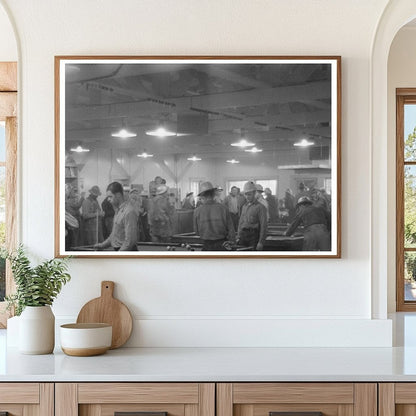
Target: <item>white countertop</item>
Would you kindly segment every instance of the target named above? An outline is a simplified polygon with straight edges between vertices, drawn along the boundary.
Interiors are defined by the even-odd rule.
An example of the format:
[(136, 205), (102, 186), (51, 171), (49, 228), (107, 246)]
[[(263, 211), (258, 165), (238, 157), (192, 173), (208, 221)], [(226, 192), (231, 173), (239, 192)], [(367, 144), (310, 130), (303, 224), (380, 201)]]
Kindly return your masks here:
[(121, 348), (96, 357), (69, 357), (57, 349), (53, 355), (23, 355), (10, 348), (3, 353), (0, 359), (0, 381), (79, 382), (99, 381), (150, 382), (191, 382), (284, 381), (416, 381), (416, 348), (397, 348)]
[(94, 357), (71, 357), (64, 354), (58, 344), (53, 355), (22, 355), (13, 347), (6, 347), (6, 330), (0, 330), (0, 381), (73, 382), (239, 382), (343, 381), (370, 382), (416, 381), (416, 335), (416, 314), (396, 314), (393, 318), (396, 347), (388, 348), (122, 348), (109, 351), (103, 355)]

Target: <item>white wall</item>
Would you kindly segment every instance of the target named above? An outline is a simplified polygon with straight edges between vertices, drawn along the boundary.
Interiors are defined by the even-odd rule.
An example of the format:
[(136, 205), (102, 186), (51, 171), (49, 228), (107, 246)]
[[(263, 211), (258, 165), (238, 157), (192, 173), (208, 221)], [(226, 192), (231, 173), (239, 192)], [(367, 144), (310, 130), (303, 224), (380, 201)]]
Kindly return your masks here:
[(0, 6), (0, 61), (18, 61), (18, 55), (16, 39), (13, 30), (12, 24), (7, 14), (5, 9)]
[(395, 211), (396, 191), (395, 173), (396, 165), (396, 88), (416, 88), (416, 26), (402, 28), (395, 37), (391, 46), (390, 51), (388, 65), (388, 162), (387, 170), (389, 180), (388, 187), (388, 237), (388, 243), (389, 258), (388, 269), (388, 311), (393, 313), (396, 309), (396, 268), (395, 253), (396, 247), (395, 243), (396, 223)]
[(387, 0), (299, 0), (295, 2), (283, 0), (119, 0), (71, 0), (0, 0), (9, 7), (21, 40), (21, 160), (22, 240), (37, 256), (52, 257), (54, 252), (54, 78), (53, 55), (99, 55), (204, 54), (211, 55), (341, 55), (343, 60), (342, 163), (342, 259), (192, 260), (168, 259), (73, 259), (71, 269), (73, 278), (55, 304), (54, 310), (59, 318), (73, 320), (83, 303), (99, 294), (99, 282), (105, 278), (117, 282), (117, 296), (127, 304), (137, 320), (132, 345), (391, 345), (390, 325), (386, 318), (386, 298), (377, 299), (379, 320), (372, 320), (371, 263), (371, 231), (370, 58), (373, 36)]

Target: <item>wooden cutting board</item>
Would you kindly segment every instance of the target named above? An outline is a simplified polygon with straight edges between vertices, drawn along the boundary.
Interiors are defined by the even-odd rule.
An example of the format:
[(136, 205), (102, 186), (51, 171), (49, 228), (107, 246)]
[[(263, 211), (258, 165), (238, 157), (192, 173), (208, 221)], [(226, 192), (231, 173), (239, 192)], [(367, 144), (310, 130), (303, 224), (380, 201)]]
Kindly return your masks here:
[(113, 297), (113, 293), (115, 284), (111, 281), (103, 281), (101, 284), (101, 296), (90, 301), (83, 306), (78, 315), (77, 319), (77, 323), (107, 323), (112, 325), (112, 340), (111, 349), (117, 348), (123, 345), (130, 337), (132, 330), (132, 317), (127, 307), (120, 301)]

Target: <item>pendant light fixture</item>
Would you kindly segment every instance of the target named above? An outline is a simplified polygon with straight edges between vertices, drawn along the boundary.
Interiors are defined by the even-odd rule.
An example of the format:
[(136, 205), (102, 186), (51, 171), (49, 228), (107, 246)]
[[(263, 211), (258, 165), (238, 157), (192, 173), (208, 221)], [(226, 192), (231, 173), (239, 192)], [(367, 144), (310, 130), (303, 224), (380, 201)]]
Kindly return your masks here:
[(142, 153), (137, 155), (137, 157), (144, 158), (144, 159), (153, 157), (155, 155), (147, 153), (145, 149)]
[(315, 143), (304, 138), (305, 139), (303, 139), (299, 142), (294, 143), (294, 146), (301, 147), (307, 147), (315, 144)]
[(192, 161), (194, 162), (203, 160), (195, 155), (193, 155), (194, 156), (187, 158), (188, 161)]
[(263, 149), (260, 149), (256, 147), (254, 147), (250, 149), (246, 149), (243, 151), (253, 153), (258, 153), (263, 151)]
[(123, 139), (135, 137), (138, 135), (128, 130), (126, 126), (125, 120), (123, 117), (122, 121), (122, 125), (121, 129), (117, 132), (116, 133), (112, 133), (111, 136), (114, 137)]
[(230, 146), (243, 148), (255, 146), (255, 143), (254, 143), (246, 137), (247, 130), (242, 128), (240, 131), (241, 137), (239, 141), (230, 144), (232, 145)]
[(83, 148), (82, 145), (79, 144), (78, 146), (70, 149), (70, 151), (78, 153), (88, 152), (91, 150), (87, 148)]
[(232, 164), (236, 164), (241, 163), (237, 160), (235, 160), (234, 158), (230, 160), (225, 161), (228, 163)]
[(169, 130), (163, 126), (161, 126), (153, 130), (146, 131), (146, 135), (154, 136), (162, 138), (167, 137), (176, 136), (176, 132)]
[(244, 148), (253, 146), (256, 144), (249, 141), (244, 138), (242, 138), (237, 142), (231, 143), (231, 146), (236, 147)]

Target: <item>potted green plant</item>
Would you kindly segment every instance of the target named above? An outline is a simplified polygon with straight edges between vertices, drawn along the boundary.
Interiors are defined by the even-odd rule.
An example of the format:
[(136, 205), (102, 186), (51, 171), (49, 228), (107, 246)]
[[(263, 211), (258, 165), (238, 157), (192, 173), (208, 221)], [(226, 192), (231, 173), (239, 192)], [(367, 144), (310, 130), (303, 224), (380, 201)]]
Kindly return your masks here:
[(53, 302), (63, 287), (70, 279), (68, 271), (68, 258), (47, 260), (33, 267), (23, 246), (19, 246), (16, 250), (10, 252), (4, 251), (1, 255), (9, 260), (16, 285), (16, 292), (5, 297), (9, 310), (13, 310), (15, 315), (19, 316), (19, 351), (27, 354), (44, 354), (51, 353), (54, 348), (54, 341), (55, 319), (51, 307)]

